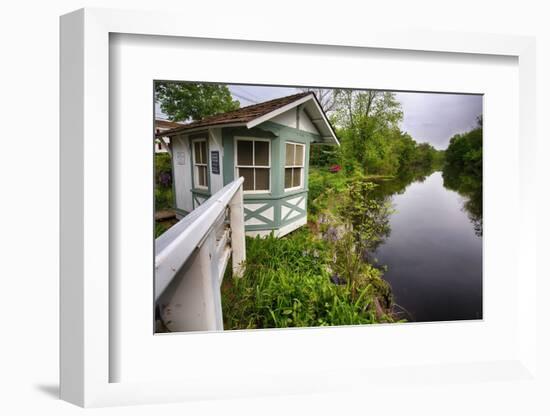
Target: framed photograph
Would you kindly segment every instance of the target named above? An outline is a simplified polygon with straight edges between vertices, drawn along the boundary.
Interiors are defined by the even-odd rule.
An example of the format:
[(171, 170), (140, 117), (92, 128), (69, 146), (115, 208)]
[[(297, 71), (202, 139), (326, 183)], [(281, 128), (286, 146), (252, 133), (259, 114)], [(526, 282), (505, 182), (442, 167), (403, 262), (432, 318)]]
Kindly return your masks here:
[(209, 29), (172, 14), (83, 9), (61, 17), (61, 397), (81, 407), (354, 390), (384, 391), (397, 378), (402, 389), (440, 383), (468, 382), (480, 388), (486, 382), (536, 383), (536, 315), (533, 224), (530, 178), (534, 168), (534, 39), (501, 35), (364, 31), (359, 35), (343, 30), (327, 40), (322, 32), (277, 31), (267, 28), (244, 37), (232, 34), (229, 25)]

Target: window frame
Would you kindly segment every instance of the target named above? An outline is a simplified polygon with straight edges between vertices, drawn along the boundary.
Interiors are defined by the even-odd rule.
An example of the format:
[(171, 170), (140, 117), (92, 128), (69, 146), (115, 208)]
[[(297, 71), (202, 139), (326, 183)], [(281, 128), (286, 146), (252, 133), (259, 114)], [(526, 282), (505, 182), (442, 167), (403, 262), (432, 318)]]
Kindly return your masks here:
[[(296, 190), (305, 189), (305, 166), (306, 148), (306, 144), (298, 142), (289, 141), (285, 141), (284, 144), (285, 153), (284, 157), (283, 178), (283, 186), (285, 192), (291, 192)], [(286, 155), (287, 143), (295, 146), (302, 146), (303, 149), (302, 154), (302, 165), (286, 165)], [(300, 181), (300, 186), (293, 186), (289, 188), (285, 188), (286, 170), (288, 168), (301, 168)]]
[[(239, 168), (249, 168), (254, 169), (254, 189), (256, 186), (256, 180), (255, 169), (267, 169), (269, 174), (268, 185), (268, 190), (245, 190), (243, 185), (243, 194), (270, 194), (272, 187), (272, 145), (271, 140), (266, 138), (248, 137), (234, 136), (234, 166), (235, 178), (239, 178)], [(238, 160), (238, 141), (249, 141), (253, 142), (260, 141), (268, 143), (268, 166), (255, 166), (255, 148), (253, 143), (252, 152), (252, 165), (239, 165)]]
[[(210, 185), (209, 170), (209, 153), (208, 142), (206, 137), (191, 139), (192, 164), (193, 174), (193, 188), (201, 190), (208, 190)], [(195, 144), (199, 142), (205, 142), (205, 155), (206, 159), (205, 163), (197, 163), (196, 159)], [(202, 185), (198, 183), (199, 178), (198, 167), (201, 166), (206, 166), (206, 186)]]

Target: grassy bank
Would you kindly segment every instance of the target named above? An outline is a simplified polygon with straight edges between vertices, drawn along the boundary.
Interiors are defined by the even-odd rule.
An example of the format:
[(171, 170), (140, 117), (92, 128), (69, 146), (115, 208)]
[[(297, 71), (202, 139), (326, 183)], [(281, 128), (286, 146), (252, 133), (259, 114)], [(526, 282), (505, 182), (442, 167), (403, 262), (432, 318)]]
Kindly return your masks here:
[[(367, 262), (367, 255), (383, 231), (384, 222), (379, 220), (387, 213), (386, 207), (371, 198), (370, 193), (375, 186), (369, 182), (372, 178), (359, 174), (353, 175), (312, 168), (309, 177), (308, 225), (282, 238), (247, 238), (246, 244), (247, 252), (246, 271), (240, 279), (232, 277), (229, 267), (222, 288), (222, 302), (225, 329), (275, 328), (342, 325), (396, 322), (392, 313), (393, 299), (390, 286), (383, 278), (383, 271)], [(339, 204), (330, 204), (337, 199)]]
[(270, 237), (263, 239), (247, 238), (247, 256), (246, 271), (241, 278), (233, 278), (229, 267), (222, 288), (222, 302), (225, 329), (277, 328), (364, 324), (394, 321), (389, 312), (391, 306), (391, 291), (382, 278), (380, 271), (367, 264), (362, 268), (360, 282), (345, 282), (335, 276), (335, 264), (331, 244), (317, 237), (306, 227), (280, 239)]

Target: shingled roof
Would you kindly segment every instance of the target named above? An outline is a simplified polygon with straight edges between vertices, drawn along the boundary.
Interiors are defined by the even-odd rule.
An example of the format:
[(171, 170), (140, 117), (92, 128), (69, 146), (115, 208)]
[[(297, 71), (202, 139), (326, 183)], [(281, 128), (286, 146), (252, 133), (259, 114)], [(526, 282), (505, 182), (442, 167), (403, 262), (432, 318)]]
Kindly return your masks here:
[(323, 142), (339, 144), (333, 129), (329, 122), (313, 92), (303, 92), (240, 108), (236, 110), (223, 113), (207, 117), (157, 134), (157, 137), (164, 136), (172, 136), (180, 133), (198, 130), (205, 128), (219, 126), (232, 126), (245, 125), (250, 128), (260, 123), (265, 121), (279, 113), (286, 111), (298, 105), (304, 105), (310, 116), (314, 113), (315, 117), (312, 120), (320, 132)]
[(197, 121), (163, 132), (162, 135), (171, 135), (195, 128), (229, 124), (245, 124), (252, 120), (267, 114), (284, 106), (302, 98), (310, 94), (315, 95), (310, 92), (305, 92), (271, 100), (257, 104), (240, 108), (236, 110), (207, 117)]

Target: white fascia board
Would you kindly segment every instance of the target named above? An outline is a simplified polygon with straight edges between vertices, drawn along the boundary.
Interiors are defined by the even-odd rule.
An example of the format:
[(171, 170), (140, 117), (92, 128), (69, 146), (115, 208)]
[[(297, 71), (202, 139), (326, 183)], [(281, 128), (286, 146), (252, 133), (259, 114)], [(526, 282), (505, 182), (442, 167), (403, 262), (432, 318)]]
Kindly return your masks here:
[(319, 105), (313, 94), (310, 94), (302, 98), (277, 109), (253, 120), (249, 121), (246, 125), (247, 128), (250, 129), (281, 114), (287, 111), (311, 100), (314, 104), (321, 118), (316, 118), (315, 120), (323, 121), (331, 136), (323, 136), (323, 138), (327, 137), (337, 145), (339, 146), (340, 144), (327, 118), (322, 109)]
[(250, 121), (246, 125), (248, 129), (250, 129), (283, 113), (287, 111), (300, 105), (301, 104), (313, 99), (313, 95), (309, 93), (309, 95), (297, 100), (266, 114)]
[[(340, 146), (339, 140), (337, 138), (332, 127), (329, 122), (324, 112), (316, 99), (313, 99), (313, 101), (326, 126), (330, 133), (330, 137), (329, 135), (328, 137), (334, 141), (336, 145)], [(323, 140), (327, 136), (322, 136)]]

